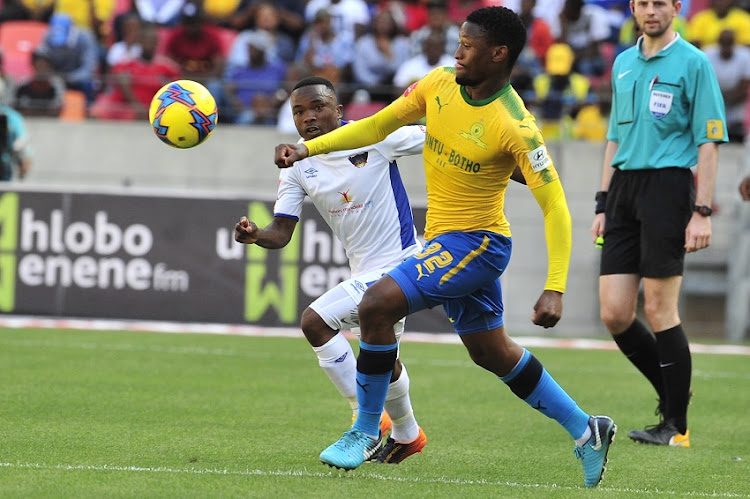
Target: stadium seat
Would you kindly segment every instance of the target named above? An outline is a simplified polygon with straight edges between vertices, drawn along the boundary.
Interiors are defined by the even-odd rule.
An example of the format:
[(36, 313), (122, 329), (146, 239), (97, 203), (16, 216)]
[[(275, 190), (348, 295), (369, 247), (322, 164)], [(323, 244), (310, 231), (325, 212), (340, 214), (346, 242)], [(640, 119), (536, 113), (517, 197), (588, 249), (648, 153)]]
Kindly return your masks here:
[(131, 8), (131, 0), (115, 0), (114, 16), (128, 12)]
[(82, 91), (68, 89), (64, 92), (62, 108), (59, 117), (60, 119), (66, 121), (81, 121), (87, 119), (86, 100), (86, 96)]
[(37, 21), (17, 20), (3, 22), (0, 26), (0, 45), (3, 55), (3, 72), (15, 81), (20, 81), (30, 76), (33, 72), (31, 61), (31, 54), (41, 42), (48, 28), (46, 23)]

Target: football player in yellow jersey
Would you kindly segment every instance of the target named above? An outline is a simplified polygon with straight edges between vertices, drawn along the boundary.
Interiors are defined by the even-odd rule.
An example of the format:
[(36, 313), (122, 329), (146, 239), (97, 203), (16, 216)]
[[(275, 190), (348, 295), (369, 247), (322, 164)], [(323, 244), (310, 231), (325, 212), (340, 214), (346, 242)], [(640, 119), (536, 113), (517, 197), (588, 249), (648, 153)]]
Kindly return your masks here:
[(483, 7), (471, 13), (461, 28), (455, 66), (435, 69), (379, 113), (301, 144), (283, 144), (276, 147), (275, 162), (282, 169), (310, 155), (345, 149), (354, 149), (382, 140), (397, 128), (426, 116), (427, 134), (424, 152), (428, 204), (425, 249), (396, 267), (367, 290), (359, 306), (361, 337), (357, 371), (359, 413), (353, 428), (319, 455), (323, 464), (351, 470), (361, 465), (367, 452), (381, 437), (378, 426), (397, 350), (393, 326), (402, 316), (441, 304), (475, 363), (497, 375), (517, 396), (542, 413), (560, 423), (576, 442), (575, 455), (582, 460), (585, 486), (594, 487), (601, 481), (616, 426), (610, 417), (587, 415), (527, 350), (519, 346), (505, 333), (500, 278), (508, 264), (512, 245), (510, 229), (503, 210), (505, 190), (517, 164), (544, 214), (549, 261), (547, 283), (534, 308), (533, 322), (545, 328), (554, 326), (561, 317), (571, 246), (571, 221), (562, 186), (533, 117), (509, 83), (511, 70), (525, 44), (526, 32), (520, 17), (505, 7)]

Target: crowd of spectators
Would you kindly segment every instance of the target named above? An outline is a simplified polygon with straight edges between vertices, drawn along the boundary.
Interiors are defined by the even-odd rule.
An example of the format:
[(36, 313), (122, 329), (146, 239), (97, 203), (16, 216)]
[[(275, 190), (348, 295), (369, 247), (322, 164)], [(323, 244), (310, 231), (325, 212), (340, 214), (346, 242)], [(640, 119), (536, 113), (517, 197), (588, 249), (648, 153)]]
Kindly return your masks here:
[[(26, 116), (58, 116), (65, 105), (65, 97), (72, 91), (84, 96), (86, 116), (93, 119), (120, 120), (144, 119), (153, 94), (166, 82), (184, 77), (202, 82), (216, 96), (221, 123), (271, 125), (287, 131), (292, 118), (287, 102), (290, 84), (307, 75), (324, 75), (336, 84), (346, 111), (364, 103), (383, 106), (435, 66), (452, 65), (460, 24), (468, 13), (480, 6), (502, 4), (519, 13), (528, 29), (528, 43), (512, 75), (512, 82), (540, 123), (549, 140), (573, 138), (603, 141), (609, 112), (611, 65), (617, 53), (635, 44), (640, 32), (630, 15), (628, 0), (0, 0), (0, 31), (18, 21), (32, 21), (45, 27), (39, 43), (29, 51), (29, 75), (19, 77), (6, 70), (1, 75), (6, 87), (5, 102)], [(748, 131), (750, 71), (750, 0), (686, 0), (674, 26), (679, 34), (706, 52), (717, 74), (726, 103), (730, 139), (741, 142)]]

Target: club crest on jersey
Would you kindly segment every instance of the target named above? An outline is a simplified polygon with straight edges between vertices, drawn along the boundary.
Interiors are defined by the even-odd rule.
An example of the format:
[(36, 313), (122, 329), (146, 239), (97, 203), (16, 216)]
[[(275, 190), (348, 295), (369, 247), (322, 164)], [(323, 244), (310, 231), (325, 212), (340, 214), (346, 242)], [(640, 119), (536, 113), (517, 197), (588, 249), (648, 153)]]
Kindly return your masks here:
[(463, 131), (458, 135), (465, 139), (473, 141), (477, 146), (483, 149), (487, 149), (487, 145), (481, 139), (485, 132), (484, 127), (482, 123), (477, 122), (471, 125), (470, 132)]
[(406, 97), (415, 89), (418, 83), (418, 81), (410, 85), (404, 92), (403, 96)]
[(368, 152), (366, 151), (361, 153), (353, 155), (348, 158), (351, 163), (357, 168), (361, 168), (366, 165), (368, 157)]

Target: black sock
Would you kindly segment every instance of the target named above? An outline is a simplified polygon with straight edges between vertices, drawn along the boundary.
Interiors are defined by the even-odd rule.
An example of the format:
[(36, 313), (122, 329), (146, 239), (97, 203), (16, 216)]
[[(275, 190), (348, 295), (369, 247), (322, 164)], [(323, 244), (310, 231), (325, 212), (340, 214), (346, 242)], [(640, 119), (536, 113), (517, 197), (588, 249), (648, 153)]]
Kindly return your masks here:
[(678, 325), (672, 328), (656, 333), (656, 341), (659, 353), (660, 366), (666, 394), (664, 415), (665, 421), (673, 423), (681, 434), (687, 431), (687, 410), (690, 394), (692, 363), (688, 340), (681, 326)]
[(661, 370), (659, 366), (659, 352), (656, 339), (643, 323), (636, 319), (626, 330), (619, 334), (612, 336), (621, 351), (650, 382), (658, 394), (660, 401), (664, 400), (666, 394)]

